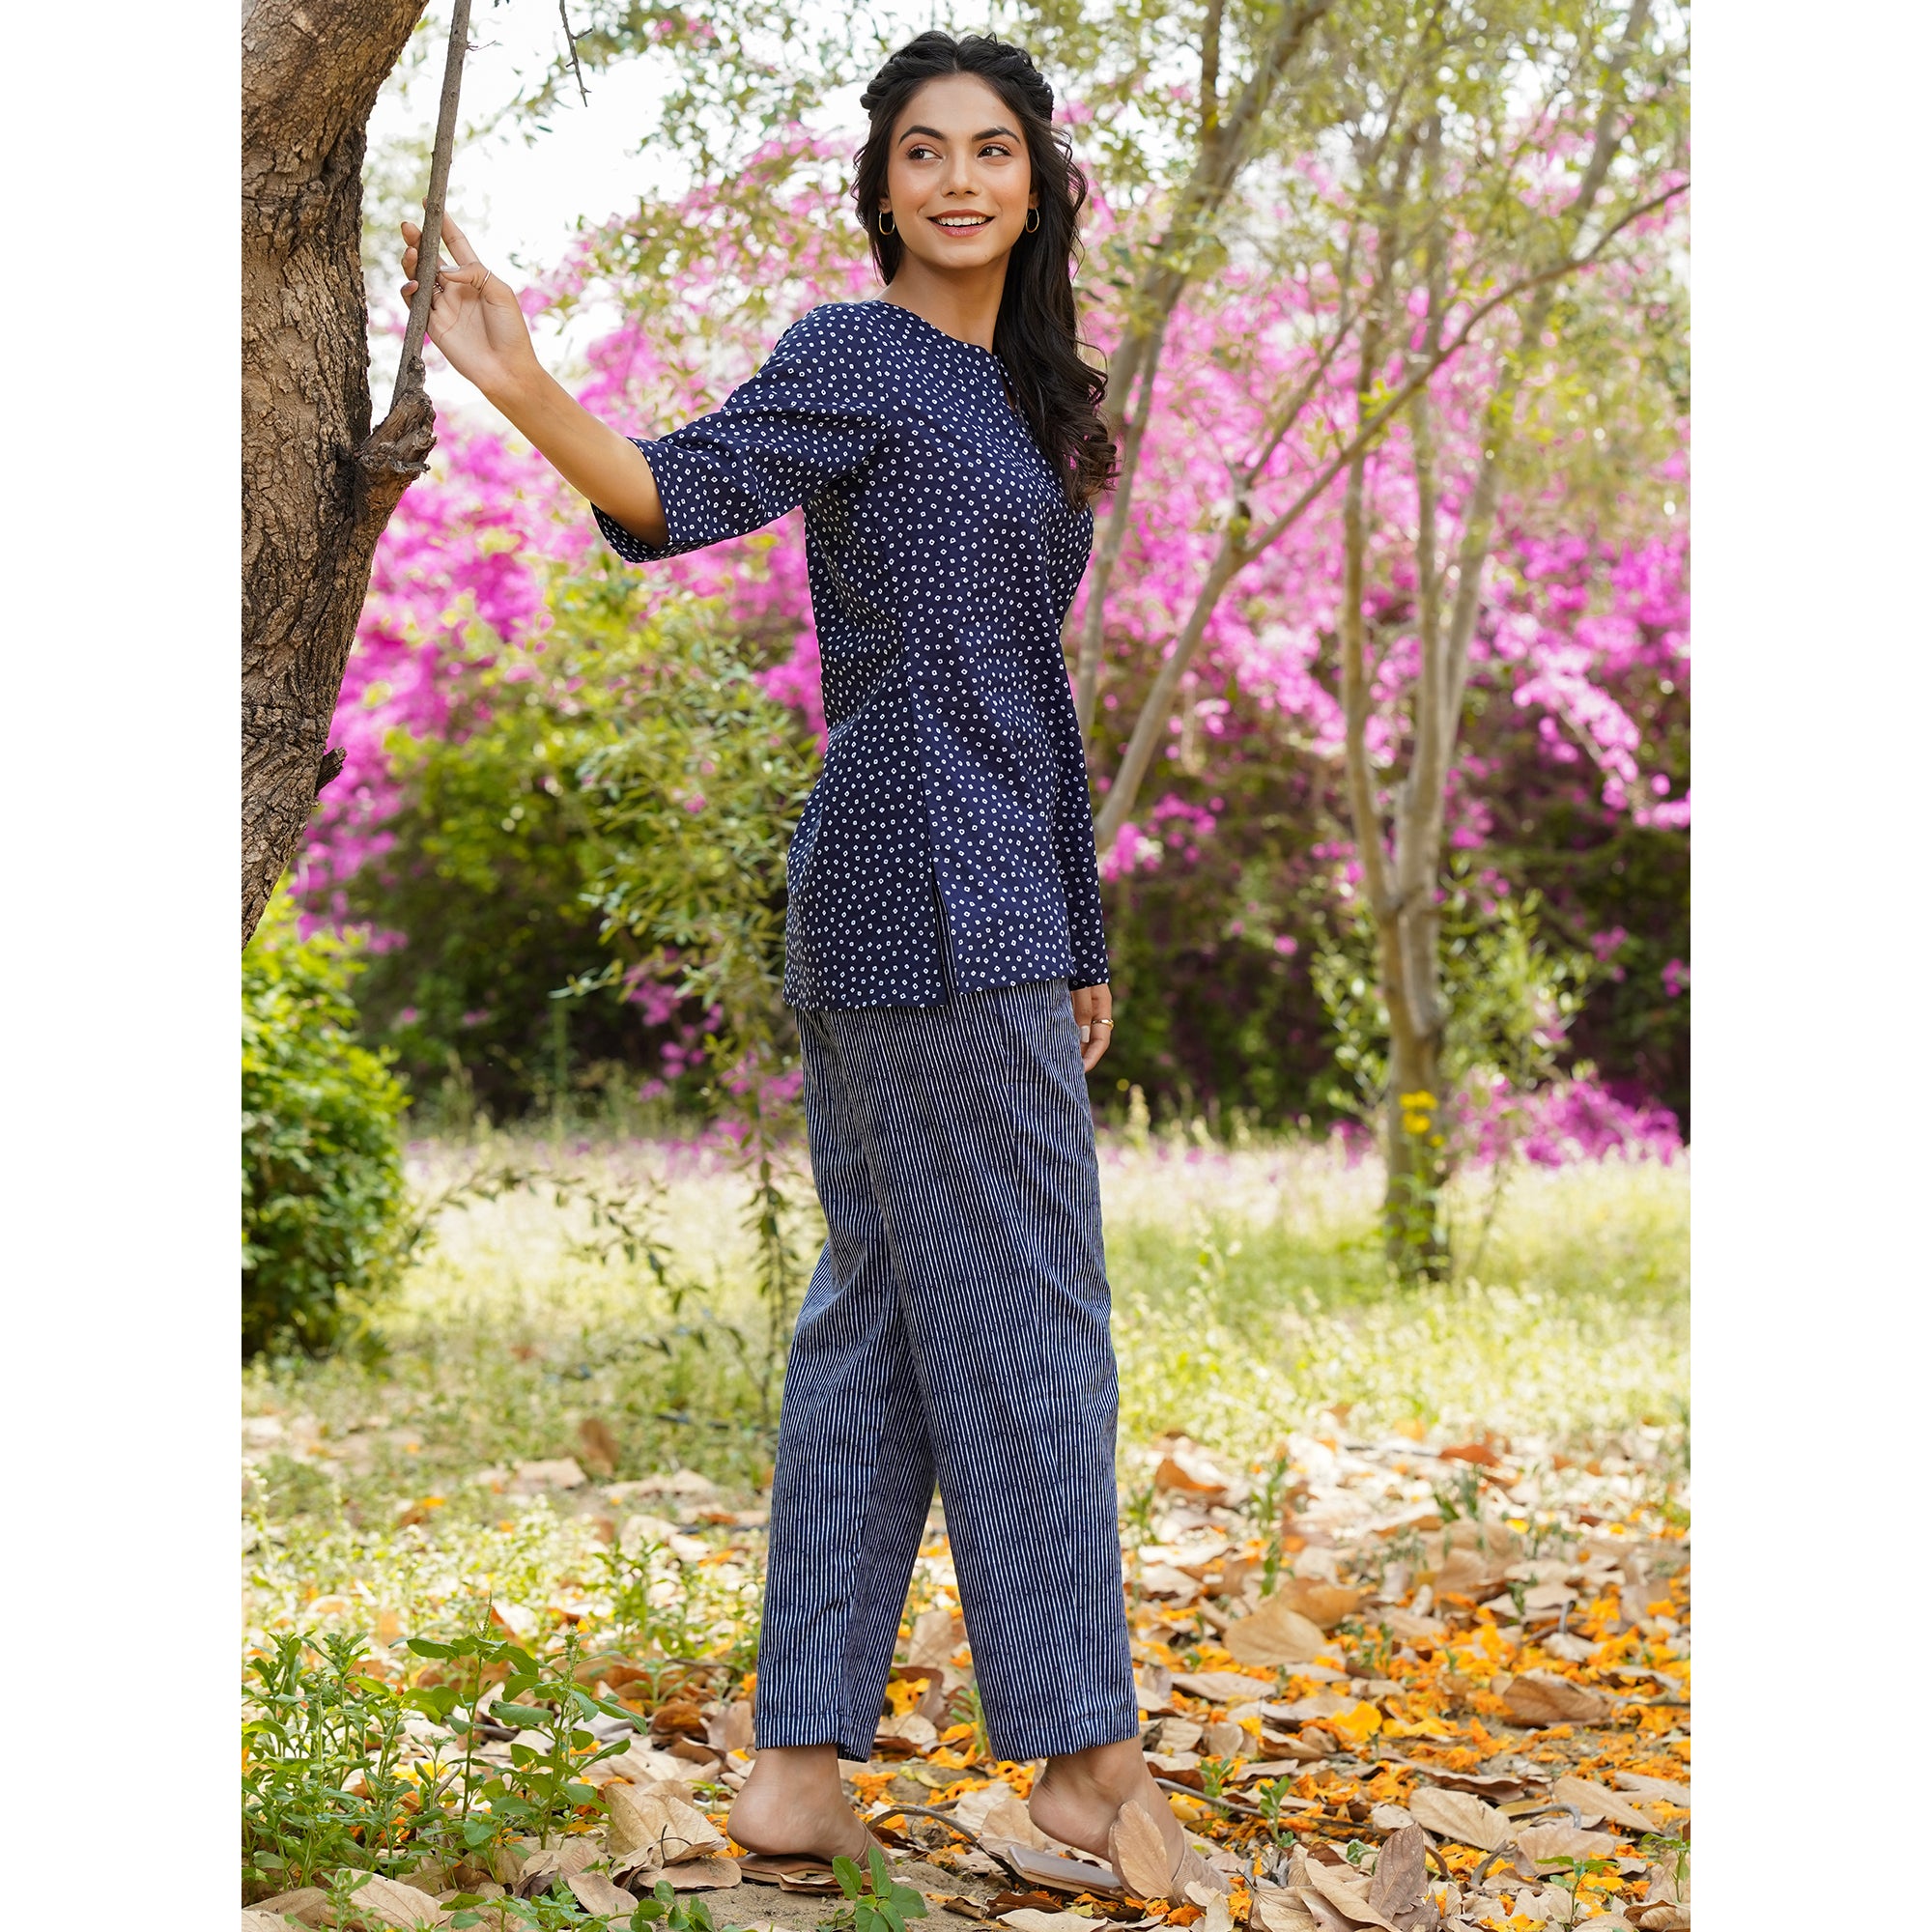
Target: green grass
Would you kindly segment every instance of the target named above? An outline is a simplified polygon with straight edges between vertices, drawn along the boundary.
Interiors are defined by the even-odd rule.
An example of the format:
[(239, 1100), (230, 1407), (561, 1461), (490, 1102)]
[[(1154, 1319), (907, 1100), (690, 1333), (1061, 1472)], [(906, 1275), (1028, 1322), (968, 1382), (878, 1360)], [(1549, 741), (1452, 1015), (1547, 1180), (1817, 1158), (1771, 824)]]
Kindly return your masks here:
[[(528, 1189), (440, 1213), (435, 1245), (384, 1317), (385, 1363), (287, 1363), (249, 1371), (245, 1406), (258, 1418), (244, 1511), (250, 1626), (285, 1628), (316, 1598), (346, 1599), (349, 1618), (418, 1634), (450, 1627), (481, 1593), (531, 1606), (610, 1593), (606, 1548), (570, 1498), (510, 1497), (473, 1480), (479, 1470), (576, 1453), (579, 1422), (595, 1415), (616, 1437), (620, 1479), (684, 1466), (703, 1471), (747, 1500), (767, 1477), (778, 1372), (751, 1278), (739, 1183), (727, 1169), (636, 1144), (575, 1151), (566, 1160), (606, 1195), (653, 1184), (673, 1287), (616, 1253), (597, 1261), (587, 1209)], [(1446, 1286), (1400, 1292), (1387, 1285), (1375, 1234), (1378, 1170), (1296, 1142), (1224, 1150), (1179, 1131), (1107, 1147), (1102, 1168), (1125, 1449), (1168, 1429), (1253, 1457), (1333, 1403), (1348, 1403), (1350, 1432), (1378, 1432), (1410, 1418), (1460, 1433), (1485, 1427), (1567, 1447), (1645, 1423), (1680, 1429), (1687, 1401), (1689, 1172), (1649, 1163), (1521, 1172), (1510, 1181), (1475, 1266)], [(692, 1598), (695, 1623), (721, 1631), (745, 1613), (756, 1580), (727, 1562)], [(415, 1162), (416, 1183), (432, 1192), (477, 1159), (476, 1150), (444, 1149)], [(1489, 1203), (1486, 1179), (1456, 1201), (1459, 1250), (1472, 1258)], [(800, 1250), (816, 1246), (809, 1180), (798, 1179)]]

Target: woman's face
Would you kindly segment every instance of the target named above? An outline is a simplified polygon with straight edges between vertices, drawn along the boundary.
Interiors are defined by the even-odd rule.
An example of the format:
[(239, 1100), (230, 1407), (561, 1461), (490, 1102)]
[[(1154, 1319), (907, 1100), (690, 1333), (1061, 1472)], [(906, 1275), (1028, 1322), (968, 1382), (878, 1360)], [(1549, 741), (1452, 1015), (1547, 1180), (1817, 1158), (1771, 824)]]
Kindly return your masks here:
[(894, 129), (881, 212), (889, 212), (909, 254), (939, 271), (981, 268), (1006, 257), (1024, 231), (1029, 209), (1035, 206), (1029, 151), (1015, 116), (993, 88), (977, 76), (957, 74), (928, 80), (906, 103)]

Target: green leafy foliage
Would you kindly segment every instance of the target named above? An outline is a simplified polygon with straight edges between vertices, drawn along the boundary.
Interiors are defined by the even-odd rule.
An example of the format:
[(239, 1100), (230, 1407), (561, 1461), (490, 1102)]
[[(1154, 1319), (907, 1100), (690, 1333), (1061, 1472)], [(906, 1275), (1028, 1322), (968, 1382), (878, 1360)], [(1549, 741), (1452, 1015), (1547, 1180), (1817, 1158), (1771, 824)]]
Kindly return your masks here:
[(392, 1281), (408, 1247), (400, 1125), (408, 1095), (384, 1056), (359, 1043), (350, 983), (358, 964), (354, 947), (325, 932), (298, 940), (288, 901), (277, 898), (244, 954), (242, 1012), (242, 1338), (244, 1353), (327, 1353), (348, 1345), (371, 1345), (370, 1307)]
[(926, 1916), (925, 1900), (919, 1891), (895, 1881), (883, 1851), (876, 1844), (869, 1849), (866, 1868), (844, 1856), (834, 1861), (834, 1872), (847, 1902), (825, 1921), (838, 1932), (905, 1932), (906, 1920)]
[(256, 1896), (323, 1881), (327, 1873), (345, 1865), (392, 1873), (413, 1858), (403, 1853), (409, 1808), (416, 1788), (397, 1772), (409, 1703), (384, 1682), (357, 1669), (366, 1646), (360, 1633), (323, 1634), (313, 1646), (299, 1634), (276, 1634), (269, 1652), (247, 1663), (249, 1714), (243, 1725), (243, 1881)]
[(646, 1062), (652, 1042), (637, 1008), (614, 996), (574, 1002), (556, 997), (568, 981), (601, 963), (597, 915), (584, 896), (605, 857), (576, 775), (582, 760), (619, 732), (652, 642), (649, 628), (615, 622), (585, 635), (558, 626), (532, 646), (512, 645), (473, 624), (446, 675), (447, 724), (436, 732), (391, 731), (387, 748), (401, 804), (385, 828), (393, 841), (348, 881), (347, 918), (407, 941), (371, 953), (356, 997), (371, 1031), (391, 1044), (415, 1091), (439, 1099), (446, 1123), (464, 1125), (478, 1111), (497, 1120), (559, 1103), (577, 1084), (595, 1085), (603, 1066)]
[(634, 1932), (646, 1932), (646, 1928), (661, 1928), (661, 1932), (718, 1932), (707, 1904), (699, 1897), (681, 1898), (667, 1882), (659, 1880), (654, 1887), (652, 1895), (641, 1900), (628, 1921)]
[[(1452, 1092), (1500, 1076), (1514, 1095), (1527, 1094), (1559, 1075), (1569, 1027), (1599, 969), (1587, 952), (1548, 942), (1541, 932), (1539, 894), (1495, 894), (1479, 886), (1465, 854), (1454, 857), (1440, 909), (1440, 943), (1444, 998), (1449, 1014), (1441, 1055), (1443, 1080)], [(1349, 1084), (1333, 1083), (1326, 1098), (1338, 1111), (1368, 1119), (1379, 1108), (1387, 1090), (1387, 1013), (1377, 983), (1375, 929), (1368, 908), (1357, 895), (1340, 909), (1317, 913), (1311, 978), (1332, 1033), (1334, 1064)]]
[[(797, 1127), (798, 1060), (796, 1031), (783, 1002), (785, 845), (816, 775), (819, 759), (792, 714), (765, 693), (753, 667), (703, 606), (683, 606), (661, 616), (647, 701), (638, 706), (623, 736), (586, 757), (580, 771), (607, 854), (591, 895), (619, 960), (584, 987), (618, 977), (623, 962), (676, 962), (678, 993), (705, 1013), (710, 1103), (735, 1121), (742, 1163), (752, 1185), (748, 1212), (776, 1358), (803, 1275), (793, 1240), (784, 1151)], [(585, 635), (621, 620), (621, 607), (606, 582), (582, 581), (558, 586), (558, 620)]]
[[(605, 1744), (586, 1726), (601, 1716), (631, 1724), (633, 1715), (613, 1700), (596, 1698), (576, 1682), (582, 1638), (572, 1630), (559, 1651), (540, 1661), (526, 1647), (482, 1629), (448, 1643), (413, 1638), (409, 1647), (419, 1656), (473, 1665), (467, 1732), (473, 1739), (475, 1700), (484, 1674), (501, 1672), (501, 1693), (481, 1715), (491, 1723), (515, 1729), (508, 1768), (493, 1768), (478, 1785), (467, 1775), (461, 1782), (455, 1823), (465, 1845), (472, 1847), (506, 1826), (537, 1837), (541, 1844), (597, 1804), (597, 1792), (582, 1776), (590, 1765), (628, 1748), (629, 1731)], [(458, 1683), (416, 1693), (427, 1713), (445, 1724), (459, 1712), (460, 1674)], [(488, 1804), (487, 1822), (474, 1817), (471, 1806), (476, 1796)]]

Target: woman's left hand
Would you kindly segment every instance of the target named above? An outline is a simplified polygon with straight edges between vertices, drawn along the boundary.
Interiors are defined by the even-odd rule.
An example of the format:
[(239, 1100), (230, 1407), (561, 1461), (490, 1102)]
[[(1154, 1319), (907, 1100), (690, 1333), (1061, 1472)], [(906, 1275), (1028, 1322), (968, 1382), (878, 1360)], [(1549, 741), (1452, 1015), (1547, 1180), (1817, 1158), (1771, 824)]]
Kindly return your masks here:
[(1111, 988), (1105, 984), (1072, 990), (1071, 997), (1074, 1014), (1080, 1030), (1083, 1066), (1089, 1073), (1094, 1068), (1112, 1042), (1113, 1033)]

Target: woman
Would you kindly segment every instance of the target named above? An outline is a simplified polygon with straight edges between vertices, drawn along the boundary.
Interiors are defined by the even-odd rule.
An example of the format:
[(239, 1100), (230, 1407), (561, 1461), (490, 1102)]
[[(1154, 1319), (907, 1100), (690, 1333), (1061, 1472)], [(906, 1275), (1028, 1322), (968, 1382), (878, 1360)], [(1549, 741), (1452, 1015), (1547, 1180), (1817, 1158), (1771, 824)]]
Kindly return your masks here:
[(439, 270), (429, 330), (438, 347), (584, 496), (618, 554), (641, 563), (744, 534), (803, 502), (829, 729), (825, 767), (789, 847), (786, 995), (800, 1021), (810, 1149), (829, 1235), (792, 1341), (781, 1411), (757, 1682), (755, 1766), (730, 1815), (731, 1836), (756, 1853), (820, 1856), (863, 1852), (869, 1835), (841, 1794), (838, 1757), (868, 1758), (911, 1571), (937, 1479), (992, 1749), (1004, 1759), (1047, 1759), (1029, 1803), (1043, 1833), (1103, 1857), (1158, 1828), (1174, 1893), (1205, 1876), (1142, 1757), (1119, 1556), (1114, 1463), (1117, 1395), (1086, 1072), (1105, 1054), (1113, 1024), (1084, 758), (1058, 639), (1093, 540), (1091, 501), (1112, 477), (1114, 447), (1097, 409), (1106, 381), (1078, 355), (1070, 269), (1086, 185), (1051, 124), (1052, 91), (1018, 48), (930, 32), (895, 54), (870, 84), (854, 194), (887, 294), (807, 313), (724, 408), (655, 441), (633, 442), (591, 416), (538, 366), (514, 295), (445, 222), (454, 267)]

